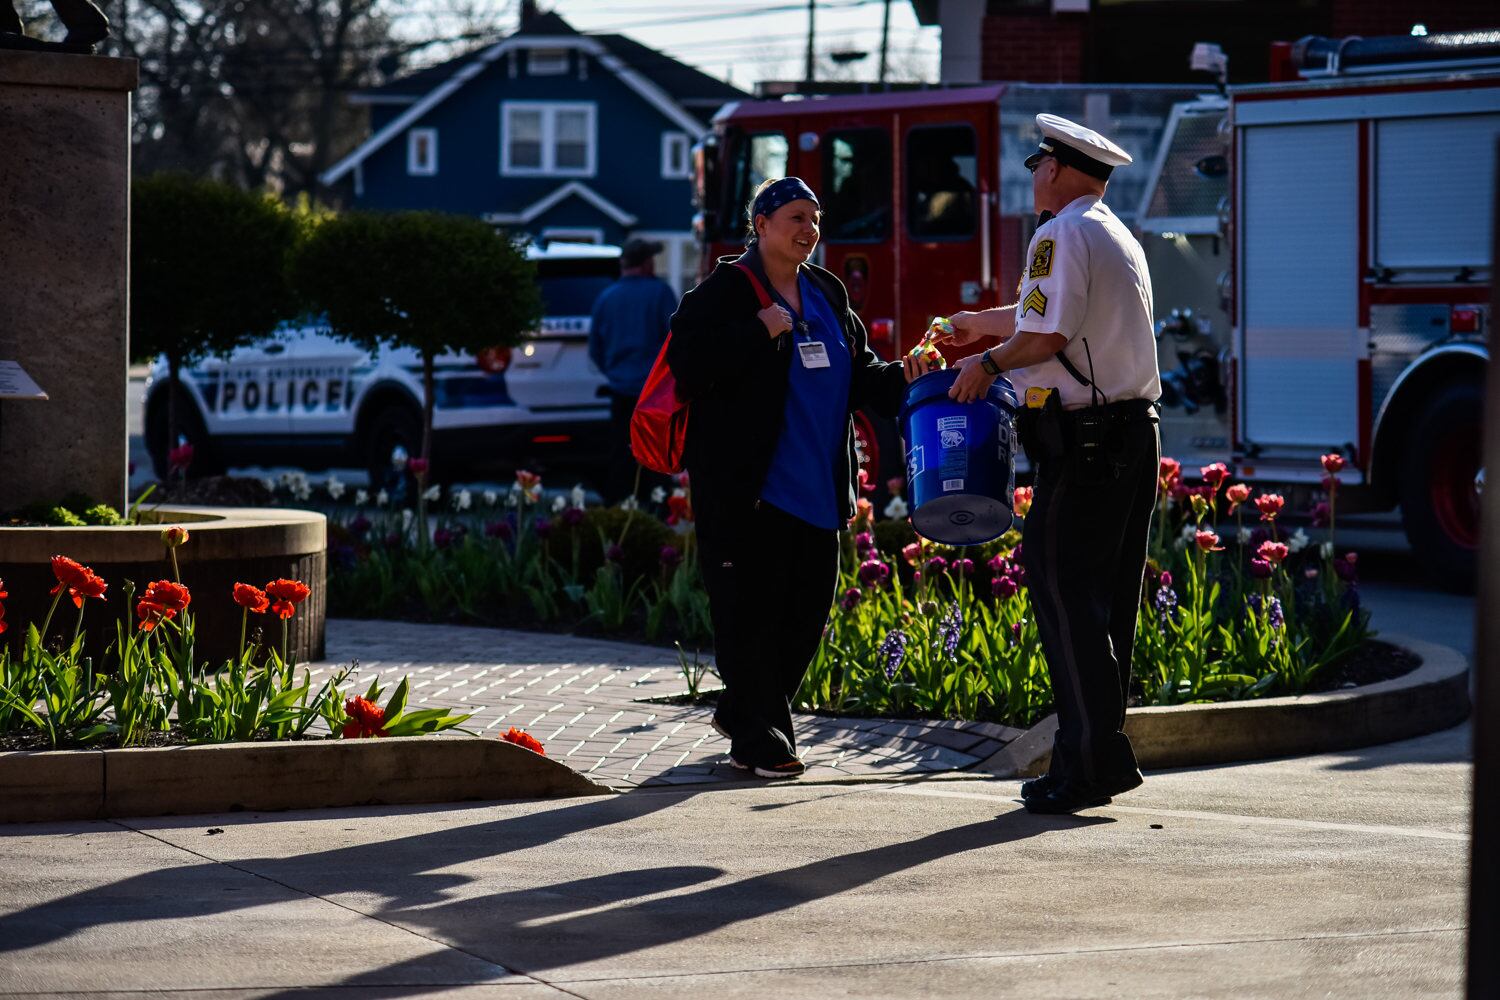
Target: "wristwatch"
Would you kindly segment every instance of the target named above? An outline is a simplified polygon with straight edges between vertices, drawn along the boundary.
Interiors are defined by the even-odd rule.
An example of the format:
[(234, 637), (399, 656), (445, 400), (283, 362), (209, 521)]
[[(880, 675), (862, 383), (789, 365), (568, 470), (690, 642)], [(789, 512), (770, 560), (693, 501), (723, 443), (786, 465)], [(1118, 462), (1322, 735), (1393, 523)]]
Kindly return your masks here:
[(984, 371), (991, 376), (996, 376), (1000, 375), (1002, 370), (993, 360), (991, 356), (991, 351), (987, 349), (980, 355), (980, 363)]

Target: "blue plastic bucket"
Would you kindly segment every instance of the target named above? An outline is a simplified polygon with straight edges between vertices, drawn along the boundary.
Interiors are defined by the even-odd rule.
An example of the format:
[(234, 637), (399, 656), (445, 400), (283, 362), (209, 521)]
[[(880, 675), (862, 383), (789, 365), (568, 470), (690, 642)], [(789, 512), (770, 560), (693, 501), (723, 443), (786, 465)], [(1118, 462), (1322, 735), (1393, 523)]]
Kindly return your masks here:
[(913, 527), (925, 538), (949, 545), (970, 545), (989, 541), (1007, 532), (1013, 521), (1014, 465), (1016, 397), (1011, 383), (1003, 377), (997, 378), (984, 398), (962, 405), (947, 396), (960, 371), (956, 368), (927, 373), (908, 385), (900, 420), (906, 451), (908, 499)]

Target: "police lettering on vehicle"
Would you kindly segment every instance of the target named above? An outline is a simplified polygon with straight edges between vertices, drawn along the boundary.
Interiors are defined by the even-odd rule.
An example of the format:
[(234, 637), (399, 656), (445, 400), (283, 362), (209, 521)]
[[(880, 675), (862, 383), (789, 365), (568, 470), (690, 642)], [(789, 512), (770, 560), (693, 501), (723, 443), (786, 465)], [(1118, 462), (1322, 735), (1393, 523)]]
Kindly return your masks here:
[(338, 412), (347, 410), (353, 397), (351, 371), (342, 367), (313, 367), (265, 371), (228, 369), (206, 373), (199, 382), (198, 387), (208, 411), (220, 415), (246, 414), (258, 412), (274, 413), (296, 409), (306, 412)]

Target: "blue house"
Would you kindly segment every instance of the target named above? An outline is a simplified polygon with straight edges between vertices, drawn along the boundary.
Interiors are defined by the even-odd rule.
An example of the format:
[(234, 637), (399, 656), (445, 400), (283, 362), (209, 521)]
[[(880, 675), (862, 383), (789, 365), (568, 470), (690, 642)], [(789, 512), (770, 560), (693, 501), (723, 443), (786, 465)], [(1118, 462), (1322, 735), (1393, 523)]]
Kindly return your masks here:
[(621, 35), (581, 35), (555, 13), (539, 13), (527, 2), (519, 31), (497, 42), (350, 98), (370, 107), (371, 137), (323, 174), (324, 184), (344, 186), (356, 207), (383, 210), (428, 209), (473, 215), (532, 237), (617, 244), (634, 235), (660, 241), (667, 247), (658, 259), (658, 273), (680, 291), (693, 282), (697, 260), (691, 228), (690, 149), (721, 105), (749, 96), (733, 87)]

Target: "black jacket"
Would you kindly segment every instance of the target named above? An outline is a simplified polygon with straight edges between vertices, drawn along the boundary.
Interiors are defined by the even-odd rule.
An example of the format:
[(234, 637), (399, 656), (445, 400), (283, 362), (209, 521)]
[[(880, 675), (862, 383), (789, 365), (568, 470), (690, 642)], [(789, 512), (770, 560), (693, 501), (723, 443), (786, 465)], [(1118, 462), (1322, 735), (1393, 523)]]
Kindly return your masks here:
[[(792, 358), (796, 352), (789, 333), (772, 339), (757, 316), (761, 307), (747, 276), (732, 264), (739, 258), (756, 270), (769, 294), (771, 290), (754, 251), (742, 258), (722, 257), (712, 274), (685, 295), (671, 321), (671, 341), (667, 357), (681, 397), (691, 403), (685, 457), (700, 527), (749, 508), (759, 499), (783, 427)], [(806, 263), (801, 270), (820, 289), (840, 322), (852, 359), (847, 445), (831, 473), (846, 519), (853, 517), (857, 489), (853, 413), (866, 407), (891, 418), (898, 412), (906, 386), (901, 363), (883, 363), (869, 347), (867, 331), (849, 305), (846, 288), (832, 272)]]

